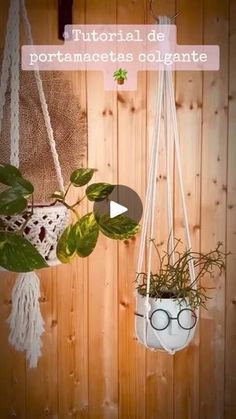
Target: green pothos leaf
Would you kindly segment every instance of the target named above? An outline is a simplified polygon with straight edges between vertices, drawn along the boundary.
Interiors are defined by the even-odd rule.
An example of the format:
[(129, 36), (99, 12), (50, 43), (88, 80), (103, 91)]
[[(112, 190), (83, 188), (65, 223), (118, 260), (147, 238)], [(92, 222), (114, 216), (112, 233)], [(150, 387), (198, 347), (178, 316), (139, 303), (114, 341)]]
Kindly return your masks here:
[(37, 250), (28, 240), (16, 233), (12, 232), (0, 232), (0, 266), (10, 271), (17, 272), (27, 272), (43, 268), (48, 266), (44, 259)]
[(126, 216), (122, 215), (112, 218), (110, 218), (109, 214), (104, 214), (97, 219), (99, 226), (100, 231), (106, 236), (112, 239), (122, 240), (131, 238), (138, 233), (140, 226), (133, 220)]
[(86, 257), (90, 255), (93, 251), (96, 245), (99, 233), (99, 228), (93, 213), (89, 213), (82, 217), (74, 226), (74, 232), (76, 239), (76, 248), (77, 254), (81, 257)]
[(0, 193), (0, 215), (13, 215), (19, 213), (21, 213), (27, 206), (27, 200), (17, 191), (12, 188), (11, 188)]
[(102, 201), (106, 199), (112, 192), (115, 186), (111, 184), (107, 183), (94, 183), (87, 187), (86, 192), (87, 198), (91, 201)]
[(22, 177), (21, 173), (16, 167), (9, 164), (0, 164), (0, 182), (5, 185), (12, 186), (16, 179), (16, 178), (20, 178)]
[(93, 176), (94, 172), (94, 169), (85, 168), (81, 168), (76, 170), (72, 173), (72, 174), (70, 178), (71, 183), (76, 187), (80, 187), (85, 185), (90, 181)]
[(0, 214), (5, 215), (13, 215), (22, 212), (26, 208), (27, 204), (26, 200), (33, 194), (34, 188), (32, 184), (27, 180), (23, 178), (20, 171), (16, 167), (6, 164), (0, 164), (0, 183), (11, 187), (0, 193)]
[(12, 189), (16, 192), (20, 194), (24, 197), (27, 198), (34, 193), (34, 188), (32, 184), (27, 180), (23, 178), (18, 178), (20, 177), (16, 178), (12, 184)]
[(63, 263), (69, 263), (72, 259), (75, 254), (76, 250), (76, 241), (74, 231), (74, 227), (73, 225), (69, 225), (64, 231), (61, 236), (58, 242), (57, 247), (57, 256), (59, 260)]
[(60, 191), (55, 191), (52, 195), (51, 197), (61, 202), (63, 202), (64, 198), (64, 194), (65, 196), (64, 192)]

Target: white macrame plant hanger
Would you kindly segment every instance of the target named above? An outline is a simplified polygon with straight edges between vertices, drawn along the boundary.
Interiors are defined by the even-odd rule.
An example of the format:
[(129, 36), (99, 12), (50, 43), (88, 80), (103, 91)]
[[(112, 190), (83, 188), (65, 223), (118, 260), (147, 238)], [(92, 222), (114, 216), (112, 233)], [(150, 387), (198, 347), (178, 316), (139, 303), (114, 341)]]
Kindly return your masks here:
[[(173, 79), (171, 70), (162, 67), (159, 72), (159, 77), (157, 87), (157, 92), (155, 122), (151, 152), (151, 158), (149, 171), (142, 230), (137, 265), (137, 273), (143, 272), (145, 249), (147, 244), (147, 275), (146, 294), (144, 304), (144, 312), (143, 319), (136, 317), (136, 332), (138, 339), (142, 343), (149, 349), (156, 350), (148, 345), (147, 338), (148, 328), (152, 327), (150, 323), (150, 315), (151, 307), (149, 293), (150, 295), (150, 287), (152, 263), (154, 233), (156, 230), (156, 219), (155, 208), (157, 197), (157, 184), (156, 179), (158, 171), (159, 149), (161, 133), (161, 125), (162, 111), (164, 116), (166, 147), (167, 208), (167, 217), (169, 240), (169, 249), (172, 254), (172, 263), (175, 262), (174, 246), (175, 246), (174, 234), (173, 209), (172, 200), (173, 194), (172, 189), (170, 161), (171, 141), (175, 151), (180, 191), (182, 203), (186, 245), (187, 250), (192, 249), (184, 187), (180, 148), (180, 144), (178, 128)], [(196, 324), (193, 329), (189, 330), (186, 340), (182, 346), (174, 350), (166, 344), (161, 332), (152, 328), (152, 332), (160, 343), (163, 350), (173, 355), (177, 351), (181, 350), (188, 346), (194, 335), (199, 316), (199, 308), (195, 312), (197, 319)], [(196, 289), (195, 270), (192, 258), (188, 263), (190, 276), (191, 285)], [(170, 18), (161, 15), (158, 22), (163, 25), (163, 31), (168, 30), (168, 26), (171, 22)], [(143, 339), (141, 340), (137, 333), (139, 321), (143, 321)], [(138, 297), (137, 299), (137, 311), (138, 313)]]
[[(12, 292), (12, 310), (8, 320), (10, 328), (9, 342), (18, 350), (26, 352), (26, 356), (30, 367), (36, 367), (41, 353), (42, 342), (41, 337), (44, 330), (44, 322), (40, 310), (39, 297), (40, 299), (40, 288), (39, 279), (35, 272), (19, 274)], [(33, 45), (33, 39), (30, 25), (24, 0), (11, 0), (8, 18), (1, 73), (0, 88), (0, 133), (1, 131), (5, 101), (8, 84), (10, 78), (11, 100), (11, 115), (10, 138), (11, 146), (10, 163), (18, 168), (20, 164), (19, 157), (19, 148), (20, 144), (19, 131), (19, 100), (20, 78), (20, 14), (22, 15), (23, 23), (28, 44)], [(55, 229), (58, 236), (64, 228), (68, 219), (68, 212), (62, 205), (53, 207), (35, 208), (30, 227), (31, 231), (29, 239), (38, 249), (44, 258), (48, 253), (50, 246), (55, 247)], [(58, 185), (61, 191), (64, 191), (64, 183), (55, 140), (41, 78), (39, 71), (35, 69), (34, 73), (39, 94), (40, 102), (57, 177)], [(46, 228), (50, 229), (50, 225), (54, 223), (53, 231), (49, 232), (49, 236), (48, 243), (38, 241), (38, 232), (41, 225), (45, 225), (45, 221), (50, 217), (50, 222), (46, 223)], [(8, 223), (9, 227), (14, 227), (14, 217)], [(59, 262), (58, 260), (48, 261), (50, 266)]]

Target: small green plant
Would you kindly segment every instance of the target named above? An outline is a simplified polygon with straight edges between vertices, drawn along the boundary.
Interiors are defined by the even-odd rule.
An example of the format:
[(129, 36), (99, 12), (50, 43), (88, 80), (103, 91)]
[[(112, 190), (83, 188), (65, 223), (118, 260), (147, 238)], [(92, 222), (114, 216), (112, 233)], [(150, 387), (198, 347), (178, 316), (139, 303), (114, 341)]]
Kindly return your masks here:
[[(100, 232), (112, 239), (122, 240), (131, 238), (138, 232), (139, 226), (136, 222), (123, 215), (111, 219), (108, 214), (96, 216), (91, 212), (81, 216), (78, 210), (79, 204), (86, 198), (92, 202), (106, 200), (113, 190), (115, 186), (108, 183), (96, 183), (88, 185), (94, 174), (94, 169), (81, 168), (74, 171), (70, 178), (70, 182), (65, 193), (61, 191), (57, 191), (53, 194), (53, 198), (72, 212), (74, 216), (74, 220), (63, 232), (57, 244), (57, 256), (62, 263), (69, 263), (74, 256), (86, 257), (90, 255), (95, 248), (98, 238)], [(0, 266), (8, 270), (18, 272), (26, 272), (37, 269), (43, 268), (48, 266), (43, 257), (24, 235), (24, 232), (34, 212), (34, 201), (33, 197), (34, 189), (33, 185), (27, 180), (23, 178), (21, 172), (13, 166), (6, 164), (0, 164), (0, 183), (4, 185), (4, 189), (0, 194), (0, 234)], [(72, 204), (67, 203), (67, 195), (72, 187), (80, 188), (86, 185), (86, 189), (82, 197)], [(25, 220), (15, 232), (6, 224), (6, 217), (10, 217), (15, 215), (20, 215)]]
[[(159, 262), (159, 272), (155, 273), (151, 272), (150, 277), (150, 289), (149, 296), (155, 299), (170, 298), (177, 299), (180, 303), (188, 300), (192, 308), (196, 309), (197, 307), (202, 306), (206, 308), (206, 302), (209, 297), (207, 293), (208, 288), (201, 286), (200, 279), (207, 274), (212, 277), (214, 269), (217, 268), (220, 273), (225, 269), (225, 259), (227, 255), (221, 251), (222, 243), (218, 243), (215, 249), (205, 254), (188, 250), (183, 251), (182, 253), (178, 251), (178, 245), (182, 242), (179, 240), (175, 240), (175, 246), (172, 252), (168, 252), (169, 244), (166, 252), (165, 250), (162, 257), (154, 240), (152, 240), (154, 246), (156, 250)], [(143, 272), (137, 274), (136, 280), (138, 284), (136, 289), (141, 296), (146, 296), (147, 290), (147, 273)], [(196, 276), (194, 283), (191, 284), (189, 268), (189, 263), (192, 259), (195, 268)], [(175, 260), (173, 263), (173, 256), (175, 253)]]
[(127, 70), (120, 68), (114, 72), (113, 76), (115, 80), (116, 80), (118, 84), (124, 84), (124, 81), (127, 80), (127, 74), (128, 74)]

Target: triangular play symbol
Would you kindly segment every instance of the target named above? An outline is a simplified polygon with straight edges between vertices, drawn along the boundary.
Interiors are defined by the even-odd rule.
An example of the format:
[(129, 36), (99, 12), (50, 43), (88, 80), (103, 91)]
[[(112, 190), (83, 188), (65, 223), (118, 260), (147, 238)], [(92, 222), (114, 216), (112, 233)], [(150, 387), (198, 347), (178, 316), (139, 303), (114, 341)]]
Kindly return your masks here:
[(114, 201), (110, 201), (110, 218), (113, 218), (124, 213), (128, 211), (128, 208), (125, 207), (121, 205)]

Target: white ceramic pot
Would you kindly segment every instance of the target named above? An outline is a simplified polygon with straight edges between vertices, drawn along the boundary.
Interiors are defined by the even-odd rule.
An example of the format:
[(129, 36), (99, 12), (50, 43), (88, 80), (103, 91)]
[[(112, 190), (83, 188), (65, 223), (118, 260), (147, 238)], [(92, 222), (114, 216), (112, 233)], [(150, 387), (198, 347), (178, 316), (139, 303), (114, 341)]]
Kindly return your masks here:
[(143, 343), (145, 343), (144, 334), (146, 326), (147, 330), (147, 344), (150, 348), (159, 349), (163, 349), (163, 343), (168, 350), (172, 351), (176, 351), (181, 349), (192, 340), (196, 327), (196, 318), (194, 315), (188, 302), (182, 302), (181, 307), (177, 300), (168, 298), (158, 299), (149, 298), (150, 309), (149, 316), (150, 321), (147, 323), (144, 317), (145, 311), (145, 303), (146, 299), (139, 294), (137, 294), (136, 325), (136, 333), (139, 339)]

